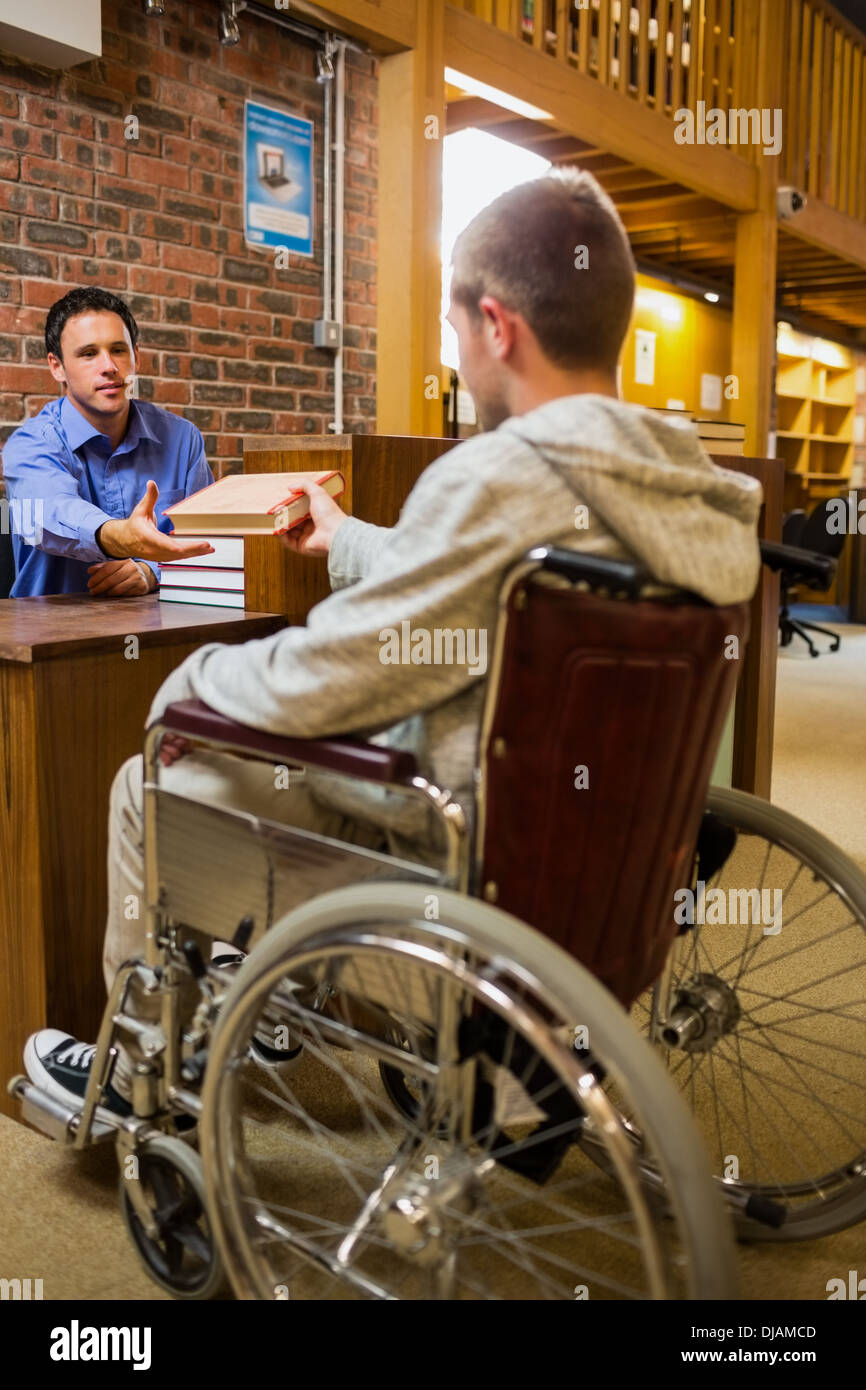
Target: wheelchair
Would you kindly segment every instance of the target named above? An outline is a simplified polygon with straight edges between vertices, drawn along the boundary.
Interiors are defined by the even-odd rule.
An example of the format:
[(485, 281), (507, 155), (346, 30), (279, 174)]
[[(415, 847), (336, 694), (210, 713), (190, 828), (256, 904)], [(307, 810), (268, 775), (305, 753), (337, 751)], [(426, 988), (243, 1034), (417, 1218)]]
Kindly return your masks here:
[[(747, 640), (749, 605), (717, 608), (686, 592), (660, 591), (636, 565), (544, 546), (530, 552), (503, 584), (470, 806), (420, 776), (411, 753), (350, 738), (295, 740), (240, 726), (194, 700), (170, 706), (145, 736), (146, 955), (120, 969), (106, 1007), (84, 1106), (71, 1111), (19, 1076), (9, 1084), (27, 1121), (74, 1148), (112, 1138), (118, 1150), (122, 1215), (149, 1275), (179, 1299), (257, 1299), (728, 1299), (737, 1297), (735, 1238), (783, 1240), (821, 1236), (866, 1217), (866, 877), (826, 840), (797, 819), (748, 794), (708, 787), (736, 679), (735, 648)], [(357, 782), (425, 809), (441, 852), (431, 865), (179, 796), (160, 785), (159, 742), (169, 732), (209, 749)], [(100, 1104), (119, 1042), (134, 1060), (132, 1115), (122, 1119)], [(826, 585), (828, 560), (764, 543), (763, 562)], [(310, 874), (331, 886), (282, 916), (275, 909), (281, 877)], [(211, 944), (232, 940), (237, 959), (212, 960)], [(781, 923), (752, 909), (783, 902)], [(720, 913), (719, 903), (745, 909), (746, 922)]]

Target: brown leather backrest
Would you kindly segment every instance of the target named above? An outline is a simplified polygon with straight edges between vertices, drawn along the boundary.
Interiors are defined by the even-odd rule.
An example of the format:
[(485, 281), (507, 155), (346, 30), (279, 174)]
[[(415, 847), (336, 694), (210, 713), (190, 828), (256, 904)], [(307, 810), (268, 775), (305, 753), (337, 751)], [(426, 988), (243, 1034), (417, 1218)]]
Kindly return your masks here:
[(715, 608), (700, 603), (610, 599), (528, 580), (512, 592), (508, 605), (501, 670), (481, 762), (484, 809), (478, 893), (526, 921), (570, 951), (627, 1006), (658, 976), (675, 933), (673, 893), (690, 884), (693, 853), (712, 769), (741, 662), (726, 656), (726, 638), (737, 637), (741, 657), (748, 633), (748, 605)]

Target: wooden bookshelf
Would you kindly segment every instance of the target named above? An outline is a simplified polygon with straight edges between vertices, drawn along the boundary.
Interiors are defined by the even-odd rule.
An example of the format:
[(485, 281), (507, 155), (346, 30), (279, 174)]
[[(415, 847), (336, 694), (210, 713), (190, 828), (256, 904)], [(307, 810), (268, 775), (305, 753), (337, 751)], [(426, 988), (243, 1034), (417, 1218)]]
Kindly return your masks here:
[[(788, 478), (786, 484), (786, 506), (799, 506), (809, 512), (823, 499), (848, 493), (851, 483), (854, 460), (854, 419), (856, 403), (855, 361), (852, 352), (840, 345), (802, 334), (780, 325), (777, 340), (776, 404), (776, 457), (784, 460)], [(839, 562), (835, 584), (823, 595), (802, 589), (797, 600), (822, 604), (846, 604), (849, 571), (847, 546)]]
[(777, 342), (776, 402), (777, 410), (776, 456), (784, 460), (787, 470), (802, 476), (809, 506), (848, 488), (854, 462), (855, 365), (852, 353), (845, 347), (780, 327)]

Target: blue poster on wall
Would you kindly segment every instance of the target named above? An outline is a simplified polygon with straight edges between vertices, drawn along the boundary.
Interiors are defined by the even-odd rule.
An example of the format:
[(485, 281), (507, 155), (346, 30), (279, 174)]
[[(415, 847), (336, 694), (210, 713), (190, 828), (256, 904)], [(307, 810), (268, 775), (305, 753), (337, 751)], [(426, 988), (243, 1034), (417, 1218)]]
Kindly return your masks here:
[(245, 239), (250, 246), (285, 247), (294, 254), (309, 256), (313, 255), (313, 186), (312, 165), (313, 121), (247, 100), (245, 106), (244, 156)]

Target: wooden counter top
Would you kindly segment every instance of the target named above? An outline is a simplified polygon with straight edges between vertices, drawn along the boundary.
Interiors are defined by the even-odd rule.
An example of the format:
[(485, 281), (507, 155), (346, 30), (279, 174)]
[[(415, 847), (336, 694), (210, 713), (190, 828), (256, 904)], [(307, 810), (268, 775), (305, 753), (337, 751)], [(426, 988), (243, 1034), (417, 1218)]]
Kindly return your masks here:
[(284, 615), (205, 606), (161, 603), (156, 594), (137, 598), (94, 598), (84, 595), (61, 595), (0, 600), (0, 660), (29, 664), (79, 652), (115, 651), (130, 635), (138, 638), (140, 647), (154, 648), (182, 642), (233, 641), (266, 636), (287, 625)]

